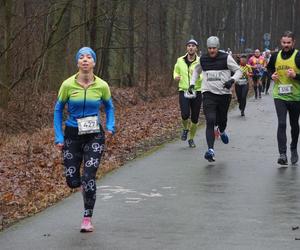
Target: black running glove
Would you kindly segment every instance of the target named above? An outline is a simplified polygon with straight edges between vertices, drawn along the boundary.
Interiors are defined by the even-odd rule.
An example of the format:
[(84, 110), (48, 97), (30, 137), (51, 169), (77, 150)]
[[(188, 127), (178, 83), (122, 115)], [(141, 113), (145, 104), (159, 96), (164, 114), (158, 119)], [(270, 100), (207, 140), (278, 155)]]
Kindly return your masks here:
[(234, 79), (231, 79), (227, 81), (223, 84), (223, 88), (230, 89), (234, 82)]
[(191, 94), (193, 94), (194, 86), (195, 85), (190, 85), (188, 89), (188, 92)]

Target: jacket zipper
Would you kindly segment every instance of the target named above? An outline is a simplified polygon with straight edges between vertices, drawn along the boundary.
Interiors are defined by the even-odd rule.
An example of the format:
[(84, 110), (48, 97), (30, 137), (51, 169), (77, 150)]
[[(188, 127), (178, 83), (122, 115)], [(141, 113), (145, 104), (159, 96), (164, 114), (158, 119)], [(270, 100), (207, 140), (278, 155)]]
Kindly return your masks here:
[(87, 89), (84, 89), (84, 98), (83, 111), (83, 116), (81, 117), (84, 117), (85, 111), (86, 97), (86, 95)]
[(193, 62), (189, 65), (187, 65), (188, 77), (188, 83), (190, 87), (190, 73), (189, 75), (190, 71), (189, 70), (190, 66), (195, 62)]
[(186, 64), (188, 63), (185, 63), (187, 67), (188, 75), (188, 83), (190, 87), (190, 77), (189, 72), (190, 74), (189, 70), (190, 66), (196, 61), (196, 58), (195, 61), (194, 61), (189, 65)]
[(190, 87), (190, 79), (189, 70), (189, 66), (187, 64), (188, 76), (188, 83)]

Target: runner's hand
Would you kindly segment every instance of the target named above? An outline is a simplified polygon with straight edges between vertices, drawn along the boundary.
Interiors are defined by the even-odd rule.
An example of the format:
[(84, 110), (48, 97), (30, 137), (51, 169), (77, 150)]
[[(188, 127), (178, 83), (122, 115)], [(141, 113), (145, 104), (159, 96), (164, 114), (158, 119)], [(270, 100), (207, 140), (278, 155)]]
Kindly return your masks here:
[(279, 77), (277, 72), (276, 72), (274, 73), (273, 73), (271, 77), (272, 79), (272, 80), (276, 81), (279, 80)]
[(105, 136), (106, 138), (105, 139), (107, 143), (110, 143), (112, 140), (113, 136), (113, 132), (111, 131), (106, 131), (106, 135)]
[(63, 143), (59, 143), (55, 145), (57, 146), (56, 147), (60, 150), (62, 150), (64, 145)]
[(234, 82), (234, 79), (231, 79), (227, 81), (223, 84), (223, 88), (230, 89)]
[(293, 79), (294, 77), (295, 79), (296, 75), (295, 71), (291, 68), (287, 70), (286, 73), (288, 77)]
[(180, 81), (181, 77), (179, 76), (177, 76), (173, 79), (176, 81)]
[(195, 85), (190, 85), (188, 89), (188, 92), (191, 94), (193, 94), (194, 86)]

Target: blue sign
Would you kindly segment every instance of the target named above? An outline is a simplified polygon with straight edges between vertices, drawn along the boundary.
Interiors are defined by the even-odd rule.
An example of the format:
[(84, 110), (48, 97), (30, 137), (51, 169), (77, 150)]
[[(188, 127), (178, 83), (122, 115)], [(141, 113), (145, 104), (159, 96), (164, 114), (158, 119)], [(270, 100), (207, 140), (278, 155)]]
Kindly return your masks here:
[(265, 40), (264, 43), (264, 44), (267, 48), (270, 44), (270, 40)]
[(264, 40), (270, 40), (271, 36), (271, 34), (269, 33), (265, 33), (263, 36)]

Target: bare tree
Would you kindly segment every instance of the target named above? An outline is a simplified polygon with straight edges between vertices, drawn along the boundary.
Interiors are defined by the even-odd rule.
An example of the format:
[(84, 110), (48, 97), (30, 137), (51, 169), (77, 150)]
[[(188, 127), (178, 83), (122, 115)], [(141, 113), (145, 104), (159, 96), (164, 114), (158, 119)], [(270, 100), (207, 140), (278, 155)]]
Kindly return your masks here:
[[(242, 52), (247, 48), (264, 48), (263, 33), (271, 33), (271, 48), (278, 46), (279, 35), (286, 29), (295, 30), (300, 24), (295, 12), (300, 8), (300, 1), (294, 0), (281, 1), (277, 0), (191, 0), (187, 1), (177, 0), (85, 0), (53, 0), (49, 1), (43, 0), (38, 1), (28, 0), (0, 0), (0, 57), (1, 61), (0, 70), (0, 106), (7, 106), (9, 99), (10, 93), (15, 91), (15, 87), (24, 82), (38, 92), (42, 89), (56, 89), (62, 80), (72, 72), (77, 70), (74, 61), (74, 55), (80, 46), (90, 46), (95, 49), (98, 57), (96, 69), (97, 74), (112, 84), (137, 85), (142, 82), (145, 89), (151, 89), (151, 82), (164, 82), (171, 83), (162, 85), (168, 88), (172, 84), (171, 77), (171, 71), (177, 57), (184, 53), (184, 42), (192, 36), (199, 41), (201, 51), (206, 49), (205, 43), (208, 36), (217, 34), (220, 38), (222, 47), (229, 47), (236, 53)], [(300, 34), (296, 34), (296, 40), (300, 39)], [(245, 38), (244, 42), (240, 43), (240, 38)]]

